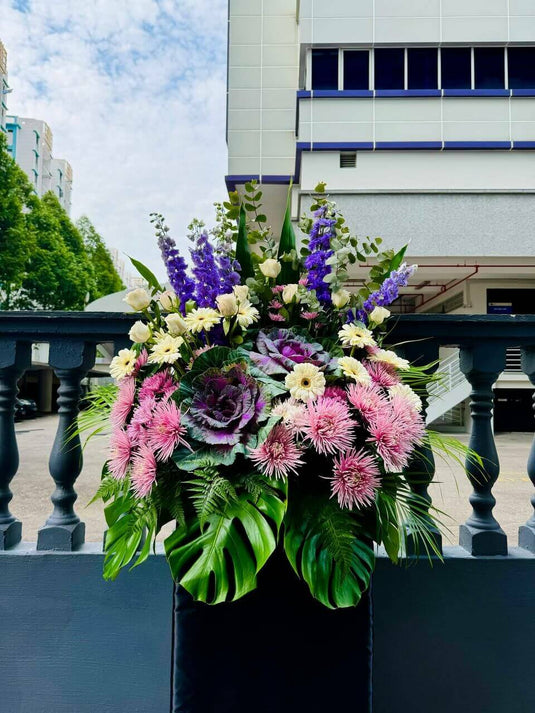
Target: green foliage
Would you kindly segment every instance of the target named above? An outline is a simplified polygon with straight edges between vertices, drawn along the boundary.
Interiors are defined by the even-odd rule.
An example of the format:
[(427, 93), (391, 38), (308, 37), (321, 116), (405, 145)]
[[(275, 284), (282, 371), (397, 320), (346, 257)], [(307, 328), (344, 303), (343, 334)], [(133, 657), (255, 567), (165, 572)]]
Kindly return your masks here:
[(248, 278), (254, 277), (254, 270), (249, 243), (246, 221), (246, 214), (244, 206), (242, 205), (239, 210), (239, 221), (236, 248), (236, 258), (241, 268), (241, 280), (243, 284)]
[(292, 256), (296, 256), (296, 238), (291, 219), (291, 212), (290, 207), (292, 184), (290, 183), (288, 193), (285, 213), (280, 238), (277, 258), (281, 263), (282, 267), (277, 280), (277, 284), (294, 284), (298, 282), (299, 278), (299, 271), (295, 257), (292, 260)]
[(222, 514), (226, 507), (237, 500), (236, 490), (231, 482), (225, 477), (219, 474), (217, 468), (206, 468), (194, 471), (195, 479), (188, 481), (189, 488), (191, 499), (200, 522), (202, 528), (209, 517), (213, 514)]
[(24, 280), (28, 261), (34, 249), (35, 241), (35, 235), (27, 230), (25, 212), (29, 211), (38, 201), (26, 176), (13, 160), (7, 151), (5, 136), (0, 131), (0, 309), (6, 310), (14, 308), (14, 299)]
[[(123, 567), (129, 564), (139, 551), (138, 556), (133, 566), (137, 566), (147, 559), (150, 552), (150, 546), (156, 530), (158, 522), (157, 511), (153, 504), (148, 499), (136, 499), (128, 489), (128, 482), (124, 481), (124, 491), (104, 510), (108, 529), (105, 538), (104, 578), (108, 580), (115, 579)], [(145, 544), (141, 546), (145, 537)]]
[(97, 231), (87, 216), (82, 216), (76, 223), (77, 228), (82, 237), (93, 275), (92, 286), (89, 292), (89, 301), (93, 301), (103, 296), (117, 292), (125, 288), (114, 266), (113, 261), (101, 235)]
[(293, 497), (290, 501), (284, 524), (285, 528), (284, 545), (287, 556), (295, 572), (305, 580), (313, 597), (329, 608), (356, 606), (369, 584), (375, 561), (373, 549), (366, 539), (356, 514), (348, 510), (342, 510), (334, 501), (311, 495), (302, 494), (298, 497)]
[(234, 499), (228, 499), (221, 509), (211, 513), (202, 526), (198, 518), (191, 519), (185, 527), (179, 528), (165, 540), (165, 550), (173, 577), (178, 582), (196, 599), (211, 604), (237, 600), (256, 587), (256, 576), (275, 549), (279, 530), (286, 510), (286, 487), (279, 482), (275, 496), (273, 489), (267, 490), (254, 500), (250, 494), (241, 493)]

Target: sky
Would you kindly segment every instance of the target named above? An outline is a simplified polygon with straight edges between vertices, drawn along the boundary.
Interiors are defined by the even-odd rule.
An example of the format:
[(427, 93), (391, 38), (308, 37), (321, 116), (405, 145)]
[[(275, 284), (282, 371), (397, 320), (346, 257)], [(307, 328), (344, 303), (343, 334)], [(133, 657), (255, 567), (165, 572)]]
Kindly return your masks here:
[(9, 84), (13, 91), (8, 97), (8, 113), (45, 120), (54, 135), (53, 157), (67, 159), (73, 168), (72, 219), (87, 215), (109, 246), (145, 262), (163, 280), (164, 272), (149, 220), (150, 211), (163, 213), (180, 248), (187, 250), (186, 227), (194, 216), (212, 222), (214, 200), (224, 200), (226, 164), (225, 121), (227, 0), (0, 0), (0, 37), (8, 53)]

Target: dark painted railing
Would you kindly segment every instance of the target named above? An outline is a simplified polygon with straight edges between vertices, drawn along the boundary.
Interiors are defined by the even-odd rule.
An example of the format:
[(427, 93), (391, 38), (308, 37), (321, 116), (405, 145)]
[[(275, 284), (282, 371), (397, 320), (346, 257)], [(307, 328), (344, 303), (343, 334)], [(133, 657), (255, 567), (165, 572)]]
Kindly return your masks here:
[[(53, 512), (37, 534), (37, 550), (75, 551), (84, 543), (84, 525), (74, 511), (76, 496), (74, 485), (82, 469), (82, 454), (79, 440), (69, 440), (69, 429), (77, 417), (81, 381), (94, 364), (97, 344), (113, 343), (115, 352), (129, 344), (127, 333), (137, 315), (104, 313), (0, 312), (0, 550), (12, 548), (21, 541), (21, 523), (9, 509), (12, 496), (9, 486), (18, 469), (18, 454), (14, 423), (14, 410), (18, 379), (30, 367), (32, 343), (49, 343), (49, 362), (60, 382), (58, 394), (59, 420), (56, 437), (49, 460), (49, 468), (56, 487), (52, 495)], [(495, 503), (492, 489), (500, 471), (492, 429), (493, 385), (506, 365), (506, 349), (513, 347), (521, 349), (523, 370), (535, 386), (535, 316), (424, 315), (401, 315), (392, 326), (389, 337), (390, 343), (404, 343), (401, 348), (407, 357), (419, 364), (426, 364), (438, 360), (440, 346), (459, 347), (460, 367), (472, 387), (470, 407), (472, 418), (470, 445), (483, 459), (483, 467), (469, 460), (465, 468), (473, 488), (470, 501), (474, 512), (460, 528), (460, 545), (474, 555), (507, 555), (507, 537), (492, 514)], [(408, 474), (412, 490), (432, 504), (427, 489), (434, 476), (433, 454), (428, 450), (417, 454), (410, 466)], [(531, 500), (534, 510), (532, 517), (519, 528), (519, 545), (535, 554), (535, 492)], [(527, 465), (527, 472), (535, 487), (535, 441)], [(436, 545), (441, 546), (440, 532), (435, 531)]]

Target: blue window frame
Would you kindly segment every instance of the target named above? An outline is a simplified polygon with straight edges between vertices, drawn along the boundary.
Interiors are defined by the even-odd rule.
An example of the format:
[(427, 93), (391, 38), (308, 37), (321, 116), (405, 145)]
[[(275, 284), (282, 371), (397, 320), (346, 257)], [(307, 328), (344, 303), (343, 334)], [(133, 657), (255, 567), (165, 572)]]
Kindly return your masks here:
[(446, 89), (471, 89), (471, 48), (441, 48), (441, 88)]
[(338, 59), (339, 53), (338, 49), (312, 49), (312, 81), (311, 85), (313, 90), (338, 90)]
[(382, 90), (400, 90), (404, 89), (404, 60), (405, 50), (401, 48), (375, 49), (374, 55), (375, 73), (375, 89)]
[(369, 90), (369, 52), (366, 50), (345, 50), (343, 55), (344, 63), (344, 90)]
[(483, 48), (474, 48), (475, 89), (503, 89), (505, 86), (505, 73), (504, 48), (487, 47)]
[(535, 89), (535, 47), (508, 47), (508, 67), (509, 89)]
[(438, 52), (437, 48), (410, 48), (408, 51), (408, 89), (438, 89)]

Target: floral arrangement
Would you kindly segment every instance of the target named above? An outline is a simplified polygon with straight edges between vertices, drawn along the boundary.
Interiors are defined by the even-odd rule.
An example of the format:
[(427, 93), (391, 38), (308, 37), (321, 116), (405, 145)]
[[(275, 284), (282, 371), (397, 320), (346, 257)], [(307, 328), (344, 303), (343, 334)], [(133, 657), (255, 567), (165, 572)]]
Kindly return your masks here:
[[(427, 502), (411, 491), (405, 473), (417, 449), (425, 448), (427, 437), (419, 392), (431, 377), (387, 347), (388, 308), (416, 268), (403, 263), (404, 251), (381, 250), (380, 238), (360, 240), (351, 235), (344, 219), (319, 184), (309, 216), (299, 224), (306, 237), (298, 250), (288, 208), (278, 242), (274, 238), (260, 209), (261, 189), (251, 181), (242, 200), (232, 193), (229, 201), (216, 207), (216, 227), (209, 232), (199, 220), (190, 225), (191, 269), (179, 253), (161, 214), (152, 216), (172, 290), (164, 290), (149, 269), (133, 260), (150, 288), (130, 291), (125, 300), (140, 316), (129, 333), (134, 346), (121, 350), (111, 363), (111, 374), (118, 382), (111, 409), (111, 452), (97, 496), (107, 502), (104, 577), (112, 578), (135, 557), (135, 567), (147, 559), (159, 530), (170, 521), (177, 525), (164, 544), (173, 578), (199, 600), (213, 604), (240, 598), (256, 587), (257, 575), (279, 544), (283, 548), (292, 567), (318, 601), (331, 608), (355, 605), (368, 585), (374, 565), (374, 543), (383, 544), (393, 561), (398, 561), (408, 527), (430, 548), (434, 548)], [(347, 289), (351, 264), (368, 265), (370, 255), (375, 260), (358, 292)]]

